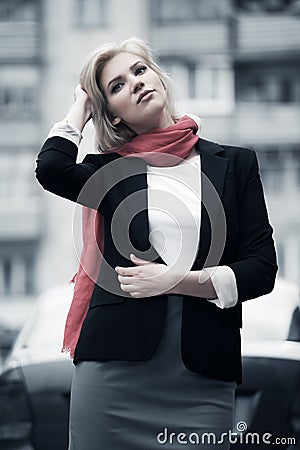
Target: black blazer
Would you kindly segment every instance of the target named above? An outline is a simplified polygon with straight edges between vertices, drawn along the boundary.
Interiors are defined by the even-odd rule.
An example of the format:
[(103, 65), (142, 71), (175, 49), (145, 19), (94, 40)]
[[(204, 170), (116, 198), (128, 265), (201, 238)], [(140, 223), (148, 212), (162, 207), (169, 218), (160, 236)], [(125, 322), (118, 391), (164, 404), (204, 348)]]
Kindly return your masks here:
[[(115, 154), (102, 155), (88, 154), (82, 163), (76, 164), (77, 148), (72, 142), (60, 137), (52, 137), (45, 142), (38, 156), (36, 172), (37, 179), (46, 190), (68, 199), (100, 210), (104, 216), (105, 226), (105, 249), (98, 282), (94, 289), (75, 353), (74, 363), (80, 360), (147, 360), (153, 355), (159, 344), (163, 329), (167, 296), (163, 295), (147, 298), (133, 299), (119, 288), (115, 266), (132, 266), (129, 255), (133, 250), (137, 256), (163, 263), (149, 242), (149, 227), (147, 209), (147, 182), (145, 161), (139, 158), (125, 158)], [(269, 293), (273, 288), (277, 270), (276, 257), (272, 235), (273, 230), (269, 223), (255, 151), (244, 148), (220, 145), (200, 138), (195, 148), (201, 157), (202, 209), (199, 249), (192, 270), (218, 265), (229, 265), (235, 274), (238, 293), (238, 304), (232, 308), (222, 309), (205, 299), (197, 297), (184, 296), (182, 322), (182, 359), (188, 370), (223, 380), (241, 382), (241, 360), (240, 335), (242, 302)], [(116, 248), (112, 235), (117, 236), (123, 247)], [(212, 239), (217, 245), (217, 250), (210, 250)], [(222, 226), (224, 217), (225, 211), (226, 235)], [(117, 219), (117, 229), (113, 220), (118, 211)], [(224, 248), (219, 251), (224, 237)]]

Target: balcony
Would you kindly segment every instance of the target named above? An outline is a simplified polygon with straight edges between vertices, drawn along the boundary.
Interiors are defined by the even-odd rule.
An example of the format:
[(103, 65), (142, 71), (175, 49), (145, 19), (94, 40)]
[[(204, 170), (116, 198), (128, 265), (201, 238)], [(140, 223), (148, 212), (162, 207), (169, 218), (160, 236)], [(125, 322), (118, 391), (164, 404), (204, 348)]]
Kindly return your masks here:
[(41, 206), (41, 202), (38, 196), (27, 198), (0, 199), (0, 241), (17, 240), (37, 240), (43, 235), (43, 216), (44, 212)]
[(13, 146), (17, 147), (18, 146), (22, 148), (30, 146), (38, 151), (41, 141), (44, 137), (44, 135), (41, 135), (41, 127), (39, 121), (35, 118), (23, 118), (19, 120), (5, 120), (0, 115), (0, 133), (1, 139), (0, 146), (0, 150), (9, 147)]
[(300, 131), (299, 127), (300, 119), (300, 110), (298, 105), (287, 105), (283, 104), (273, 105), (268, 103), (258, 104), (238, 103), (236, 110), (232, 118), (234, 125), (235, 138), (240, 142), (255, 143), (298, 143), (300, 140)]
[(264, 57), (266, 55), (269, 57), (276, 56), (279, 54), (290, 54), (294, 52), (300, 53), (300, 19), (294, 16), (285, 16), (279, 15), (265, 16), (239, 15), (237, 21), (236, 40), (236, 55), (238, 59), (246, 59), (252, 55), (256, 57), (260, 54)]
[(35, 60), (39, 57), (39, 26), (37, 22), (28, 22), (22, 21), (18, 22), (14, 21), (12, 22), (0, 22), (0, 61), (3, 62), (20, 61), (24, 62)]
[(265, 144), (296, 144), (300, 142), (300, 129), (298, 124), (300, 123), (300, 111), (298, 105), (282, 105), (237, 103), (230, 113), (225, 114), (216, 107), (214, 116), (210, 110), (203, 110), (200, 99), (197, 107), (188, 110), (202, 118), (202, 136), (207, 139), (213, 140), (217, 142), (235, 145), (246, 145), (254, 148), (258, 145)]
[(228, 26), (227, 22), (213, 21), (204, 21), (200, 23), (183, 24), (178, 24), (155, 27), (151, 28), (150, 33), (150, 39), (153, 46), (161, 56), (184, 55), (193, 55), (203, 53), (216, 54), (223, 53), (227, 53), (229, 49), (230, 30)]

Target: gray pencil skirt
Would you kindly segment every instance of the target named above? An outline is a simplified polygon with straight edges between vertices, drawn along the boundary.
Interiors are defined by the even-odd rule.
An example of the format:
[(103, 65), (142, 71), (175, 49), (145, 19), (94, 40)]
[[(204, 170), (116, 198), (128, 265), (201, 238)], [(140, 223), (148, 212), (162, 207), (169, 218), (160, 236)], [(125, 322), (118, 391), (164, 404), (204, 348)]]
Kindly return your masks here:
[(225, 434), (232, 429), (236, 382), (226, 382), (208, 378), (188, 370), (184, 365), (181, 358), (181, 329), (182, 297), (169, 296), (167, 304), (167, 313), (163, 335), (157, 351), (150, 360), (141, 362), (123, 361), (93, 362), (94, 361), (81, 362), (76, 365), (72, 385), (70, 411), (70, 437), (69, 450), (152, 450), (161, 449), (168, 450), (217, 448), (222, 450), (229, 448)]

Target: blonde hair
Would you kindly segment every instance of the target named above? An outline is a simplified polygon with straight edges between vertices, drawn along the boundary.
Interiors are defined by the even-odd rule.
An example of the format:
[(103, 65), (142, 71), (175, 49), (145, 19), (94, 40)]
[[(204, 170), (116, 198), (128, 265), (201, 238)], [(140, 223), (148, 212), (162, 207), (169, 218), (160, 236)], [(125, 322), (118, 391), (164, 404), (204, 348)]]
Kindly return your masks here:
[(143, 40), (132, 37), (122, 42), (118, 45), (113, 43), (106, 44), (94, 50), (86, 59), (80, 75), (80, 83), (82, 87), (87, 93), (91, 102), (92, 118), (94, 124), (96, 135), (95, 141), (96, 147), (100, 152), (104, 152), (114, 147), (118, 147), (130, 141), (137, 134), (123, 123), (116, 125), (112, 123), (114, 117), (110, 111), (103, 87), (101, 85), (101, 75), (106, 63), (120, 53), (125, 52), (134, 54), (141, 58), (149, 68), (156, 72), (166, 89), (167, 95), (166, 107), (169, 114), (174, 120), (178, 119), (178, 115), (175, 104), (175, 93), (172, 81), (167, 73), (163, 71), (155, 61), (154, 56), (149, 47)]

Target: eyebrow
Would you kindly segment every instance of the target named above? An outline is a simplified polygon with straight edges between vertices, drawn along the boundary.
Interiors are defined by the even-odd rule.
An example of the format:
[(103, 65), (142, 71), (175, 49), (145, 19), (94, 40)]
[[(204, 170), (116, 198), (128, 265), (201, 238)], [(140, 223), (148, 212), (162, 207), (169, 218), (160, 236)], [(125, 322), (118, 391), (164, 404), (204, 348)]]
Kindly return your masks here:
[[(110, 85), (114, 82), (120, 80), (122, 78), (120, 75), (116, 77), (109, 81), (108, 86), (107, 84), (107, 89), (109, 89)], [(139, 60), (137, 61), (132, 65), (128, 68), (132, 71), (138, 64), (142, 62), (142, 61)]]

